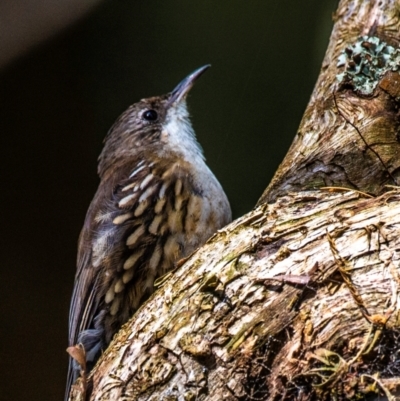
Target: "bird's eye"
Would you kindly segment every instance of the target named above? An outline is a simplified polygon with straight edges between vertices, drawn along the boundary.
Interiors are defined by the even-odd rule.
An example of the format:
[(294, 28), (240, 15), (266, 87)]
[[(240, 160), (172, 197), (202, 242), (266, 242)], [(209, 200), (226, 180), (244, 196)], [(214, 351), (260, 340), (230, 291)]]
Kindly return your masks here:
[(156, 121), (158, 118), (158, 114), (155, 110), (151, 109), (144, 111), (143, 115), (142, 115), (145, 120), (150, 121)]

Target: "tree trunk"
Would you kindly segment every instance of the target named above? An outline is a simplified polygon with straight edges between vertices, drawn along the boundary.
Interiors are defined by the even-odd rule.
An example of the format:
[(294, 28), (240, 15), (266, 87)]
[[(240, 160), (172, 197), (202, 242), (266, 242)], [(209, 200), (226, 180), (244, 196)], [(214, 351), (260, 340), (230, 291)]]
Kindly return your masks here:
[(400, 65), (400, 5), (398, 0), (342, 0), (334, 17), (336, 21), (318, 81), (294, 141), (285, 159), (254, 210), (219, 232), (159, 286), (159, 290), (119, 332), (89, 377), (87, 387), (81, 378), (72, 391), (71, 400), (307, 400), (379, 399), (395, 400), (400, 394), (400, 333), (399, 310), (400, 190), (396, 187), (400, 174), (399, 116), (400, 76), (397, 70)]

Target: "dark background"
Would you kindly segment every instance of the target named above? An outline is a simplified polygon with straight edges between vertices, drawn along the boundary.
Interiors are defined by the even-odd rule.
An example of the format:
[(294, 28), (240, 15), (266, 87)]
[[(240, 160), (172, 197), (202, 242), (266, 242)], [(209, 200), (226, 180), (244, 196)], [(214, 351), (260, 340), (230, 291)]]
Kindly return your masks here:
[(118, 115), (130, 104), (141, 98), (166, 93), (195, 68), (211, 62), (212, 68), (198, 82), (188, 99), (195, 129), (210, 166), (226, 190), (236, 218), (251, 209), (266, 186), (290, 145), (316, 80), (331, 28), (331, 17), (337, 2), (333, 0), (188, 1), (184, 0), (157, 1), (111, 0), (102, 3), (83, 19), (5, 65), (0, 71), (0, 148), (2, 231), (2, 261), (0, 269), (1, 296), (0, 361), (0, 400), (59, 400), (63, 398), (67, 361), (67, 326), (69, 302), (75, 269), (76, 243), (86, 210), (97, 187), (96, 166), (104, 135)]

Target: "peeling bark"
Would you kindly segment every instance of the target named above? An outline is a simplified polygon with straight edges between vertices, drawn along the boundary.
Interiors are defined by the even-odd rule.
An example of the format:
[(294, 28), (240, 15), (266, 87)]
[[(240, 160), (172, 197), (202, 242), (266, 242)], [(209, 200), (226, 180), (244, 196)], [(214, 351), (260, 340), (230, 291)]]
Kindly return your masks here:
[(400, 396), (400, 294), (400, 191), (397, 186), (400, 180), (399, 109), (400, 77), (396, 65), (400, 38), (400, 6), (397, 0), (342, 0), (335, 16), (336, 22), (318, 81), (292, 146), (274, 178), (254, 210), (219, 232), (162, 283), (156, 293), (120, 331), (89, 376), (86, 395), (82, 378), (73, 389), (71, 400), (338, 400), (362, 399), (366, 397), (393, 400)]
[[(264, 204), (217, 234), (166, 281), (159, 290), (118, 334), (92, 374), (93, 400), (132, 400), (311, 399), (321, 399), (332, 390), (350, 395), (365, 391), (375, 382), (367, 377), (380, 372), (382, 380), (400, 376), (400, 362), (395, 359), (400, 347), (394, 342), (400, 334), (398, 300), (400, 231), (400, 192), (393, 191), (378, 198), (369, 198), (352, 191), (334, 193), (314, 191), (286, 195), (273, 204)], [(348, 275), (347, 281), (342, 277), (341, 269)]]

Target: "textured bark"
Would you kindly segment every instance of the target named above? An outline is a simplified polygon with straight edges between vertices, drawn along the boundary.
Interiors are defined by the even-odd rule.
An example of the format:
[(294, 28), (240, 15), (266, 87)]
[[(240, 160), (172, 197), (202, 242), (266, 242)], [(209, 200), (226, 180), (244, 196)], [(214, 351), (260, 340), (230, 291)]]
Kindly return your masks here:
[[(339, 84), (336, 76), (344, 70), (337, 67), (339, 55), (362, 35), (376, 36), (398, 49), (400, 37), (400, 3), (396, 0), (342, 0), (334, 17), (336, 21), (322, 66), (321, 72), (293, 143), (288, 153), (271, 183), (259, 202), (272, 201), (288, 191), (296, 191), (330, 185), (349, 187), (375, 194), (381, 193), (387, 184), (397, 185), (400, 174), (400, 144), (397, 136), (399, 129), (398, 103), (396, 98), (400, 95), (399, 73), (393, 77), (390, 72), (380, 82), (372, 96), (363, 96), (355, 92), (353, 87)], [(392, 84), (388, 90), (387, 80)]]
[[(400, 175), (398, 99), (400, 92), (400, 79), (396, 68), (390, 66), (368, 84), (368, 90), (358, 85), (358, 77), (351, 74), (359, 60), (350, 49), (358, 42), (367, 49), (375, 45), (358, 38), (364, 34), (374, 38), (387, 50), (394, 49), (395, 58), (400, 37), (400, 5), (396, 0), (342, 0), (335, 16), (336, 22), (318, 81), (291, 149), (260, 201), (257, 208), (221, 231), (162, 283), (156, 293), (120, 331), (89, 377), (86, 396), (82, 380), (74, 387), (72, 400), (113, 400), (317, 400), (361, 399), (368, 395), (394, 400), (400, 393), (399, 323), (400, 193), (396, 186)], [(347, 62), (337, 65), (347, 47)], [(344, 80), (338, 81), (339, 73), (346, 73)]]

